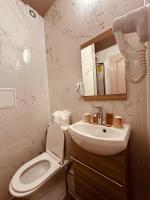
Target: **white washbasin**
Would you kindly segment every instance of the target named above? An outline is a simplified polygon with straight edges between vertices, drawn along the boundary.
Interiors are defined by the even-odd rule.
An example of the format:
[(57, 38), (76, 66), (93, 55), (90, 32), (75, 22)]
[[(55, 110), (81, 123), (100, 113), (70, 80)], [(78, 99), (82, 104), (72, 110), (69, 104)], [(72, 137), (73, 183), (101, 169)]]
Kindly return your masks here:
[(103, 155), (113, 155), (119, 153), (124, 150), (125, 150), (128, 144), (129, 139), (131, 130), (129, 125), (128, 124), (124, 124), (122, 129), (118, 129), (114, 127), (107, 127), (100, 125), (95, 125), (82, 122), (78, 122), (69, 126), (69, 132), (72, 138), (79, 146), (88, 151), (96, 154)]

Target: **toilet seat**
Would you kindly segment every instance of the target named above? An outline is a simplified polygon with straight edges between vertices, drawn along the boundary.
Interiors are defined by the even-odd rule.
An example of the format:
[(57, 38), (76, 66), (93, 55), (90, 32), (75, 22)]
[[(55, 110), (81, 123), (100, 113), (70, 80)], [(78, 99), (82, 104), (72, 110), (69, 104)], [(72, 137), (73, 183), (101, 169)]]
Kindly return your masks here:
[[(48, 179), (52, 176), (61, 168), (61, 166), (57, 160), (50, 154), (45, 152), (45, 153), (42, 154), (31, 160), (23, 165), (16, 173), (12, 179), (11, 184), (12, 189), (16, 192), (20, 193), (24, 193), (29, 192), (37, 188), (45, 183), (47, 179)], [(28, 172), (30, 171), (31, 173), (29, 174), (33, 173), (33, 176), (28, 177)]]

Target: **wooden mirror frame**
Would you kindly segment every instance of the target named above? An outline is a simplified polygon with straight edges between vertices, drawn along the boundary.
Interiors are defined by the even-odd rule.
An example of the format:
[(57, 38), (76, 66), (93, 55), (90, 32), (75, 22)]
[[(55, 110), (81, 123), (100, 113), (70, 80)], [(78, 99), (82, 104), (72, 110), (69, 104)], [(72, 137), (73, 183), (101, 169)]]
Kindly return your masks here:
[[(96, 52), (99, 51), (100, 51), (107, 48), (112, 46), (116, 44), (116, 40), (115, 37), (112, 32), (112, 29), (110, 29), (102, 33), (81, 45), (80, 49), (82, 50), (83, 49), (94, 43), (95, 44), (95, 48)], [(126, 94), (118, 94), (102, 95), (85, 96), (84, 95), (84, 99), (85, 101), (89, 101), (106, 100), (125, 100), (127, 99), (127, 91), (126, 93)], [(127, 90), (127, 88), (126, 87), (126, 92)], [(127, 83), (126, 86), (127, 87)]]

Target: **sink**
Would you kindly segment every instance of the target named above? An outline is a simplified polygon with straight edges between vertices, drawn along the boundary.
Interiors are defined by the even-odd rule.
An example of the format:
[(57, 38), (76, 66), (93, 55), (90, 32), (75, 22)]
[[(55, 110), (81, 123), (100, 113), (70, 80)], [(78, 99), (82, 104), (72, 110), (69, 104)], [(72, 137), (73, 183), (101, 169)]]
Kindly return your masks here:
[(126, 149), (129, 139), (131, 130), (130, 125), (126, 124), (124, 124), (122, 129), (120, 129), (113, 127), (107, 127), (100, 125), (96, 125), (90, 124), (83, 122), (78, 122), (71, 125), (70, 125), (68, 130), (71, 137), (75, 143), (76, 143), (82, 148), (92, 153), (98, 154), (101, 155), (112, 155), (117, 154)]

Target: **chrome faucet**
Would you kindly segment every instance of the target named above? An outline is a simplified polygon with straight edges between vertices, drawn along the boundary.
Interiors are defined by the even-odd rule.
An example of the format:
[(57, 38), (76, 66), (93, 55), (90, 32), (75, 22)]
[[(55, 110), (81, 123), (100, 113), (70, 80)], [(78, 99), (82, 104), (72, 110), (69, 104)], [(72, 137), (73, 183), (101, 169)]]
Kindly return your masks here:
[(97, 114), (98, 118), (98, 123), (99, 125), (103, 125), (103, 108), (101, 107), (95, 107), (100, 110), (98, 112)]

